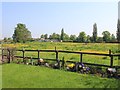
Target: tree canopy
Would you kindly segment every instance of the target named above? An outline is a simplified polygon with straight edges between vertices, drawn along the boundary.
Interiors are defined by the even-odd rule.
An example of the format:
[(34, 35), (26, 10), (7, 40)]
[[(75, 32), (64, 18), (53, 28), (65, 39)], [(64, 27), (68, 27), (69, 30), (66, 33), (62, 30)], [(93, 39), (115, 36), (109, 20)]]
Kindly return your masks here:
[(118, 19), (117, 29), (116, 38), (117, 36), (117, 41), (120, 42), (120, 20)]
[(60, 35), (55, 33), (54, 33), (48, 37), (50, 38), (48, 39), (55, 39), (59, 40), (60, 39)]
[(61, 40), (64, 40), (64, 29), (62, 27), (61, 34)]
[(70, 35), (70, 40), (71, 40), (75, 41), (76, 39), (76, 35)]
[(25, 24), (19, 23), (18, 22), (17, 27), (16, 26), (14, 32), (13, 37), (13, 41), (16, 42), (24, 42), (22, 43), (26, 42), (26, 41), (31, 39), (31, 32), (27, 29)]
[(103, 37), (103, 41), (108, 42), (110, 41), (110, 32), (106, 31), (105, 31), (102, 33)]
[(93, 42), (96, 42), (97, 40), (97, 26), (96, 22), (93, 26)]
[(80, 32), (78, 38), (78, 42), (85, 42), (86, 40), (86, 33), (84, 32)]
[[(103, 31), (102, 35), (104, 36), (100, 37), (96, 34), (98, 34), (97, 31), (97, 25), (95, 22), (93, 25), (93, 32), (91, 36), (90, 35), (86, 35), (86, 33), (84, 31), (79, 33), (79, 35), (78, 36), (74, 35), (68, 35), (68, 34), (64, 32), (64, 28), (61, 29), (61, 33), (60, 34), (52, 33), (52, 34), (48, 36), (47, 32), (46, 34), (42, 34), (38, 40), (41, 38), (48, 39), (57, 39), (59, 41), (61, 40), (65, 42), (65, 41), (68, 42), (79, 42), (83, 43), (85, 42), (89, 43), (92, 42), (94, 43), (99, 42), (99, 43), (104, 41), (105, 42), (120, 42), (120, 20), (118, 19), (117, 27), (116, 36), (108, 31)], [(33, 39), (32, 40), (31, 33), (28, 29), (27, 29), (25, 24), (20, 23), (19, 22), (15, 28), (13, 36), (12, 35), (13, 41), (12, 39), (10, 40), (6, 38), (4, 38), (4, 42), (12, 41), (17, 42), (23, 42), (23, 43), (30, 40), (32, 41), (33, 40), (33, 41), (37, 39)]]

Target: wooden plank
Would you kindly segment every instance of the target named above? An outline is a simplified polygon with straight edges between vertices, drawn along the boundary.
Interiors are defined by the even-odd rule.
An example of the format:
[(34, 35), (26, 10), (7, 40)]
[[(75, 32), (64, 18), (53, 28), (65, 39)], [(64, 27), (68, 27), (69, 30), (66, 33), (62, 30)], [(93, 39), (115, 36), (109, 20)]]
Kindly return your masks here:
[(4, 49), (2, 49), (2, 61), (4, 61), (4, 57), (3, 52), (4, 54)]
[(38, 49), (38, 59), (40, 59), (40, 51)]
[(10, 50), (8, 48), (7, 52), (8, 50), (8, 63), (10, 63)]
[(111, 58), (110, 62), (110, 66), (113, 67), (113, 56), (109, 57)]
[(56, 51), (56, 60), (58, 63), (58, 51)]
[(120, 54), (112, 54), (112, 56), (120, 56)]
[(80, 57), (80, 61), (82, 64), (82, 58), (83, 54), (81, 52)]
[(23, 51), (23, 61), (24, 63), (25, 52), (23, 49), (22, 53)]
[(23, 56), (15, 56), (13, 57), (19, 58), (23, 58)]
[(83, 64), (91, 65), (98, 66), (111, 67), (108, 65), (96, 64), (83, 62)]
[(72, 53), (79, 54), (83, 54), (96, 55), (100, 55), (105, 56), (109, 56), (109, 54), (96, 53), (86, 52), (78, 52), (68, 51), (64, 51), (58, 50), (58, 52), (67, 53)]
[[(40, 50), (38, 51), (43, 52), (57, 52), (54, 50)], [(31, 52), (37, 52), (38, 50), (25, 50), (24, 51)], [(24, 50), (17, 50), (18, 51), (22, 51)]]
[[(42, 58), (44, 60), (56, 61), (56, 59), (52, 59)], [(15, 56), (13, 57), (20, 58), (24, 58), (21, 56)], [(26, 58), (30, 59), (32, 58), (30, 57), (23, 57)], [(31, 59), (35, 59), (38, 60), (38, 58), (34, 58), (34, 57)]]
[(65, 62), (76, 63), (76, 61), (68, 61), (70, 60), (67, 61)]
[[(68, 53), (81, 54), (82, 53), (83, 54), (96, 55), (109, 56), (111, 55), (109, 54), (97, 53), (86, 52), (82, 52), (70, 51), (57, 50), (59, 52), (64, 53)], [(39, 50), (40, 52), (56, 52), (56, 50)], [(33, 52), (37, 52), (38, 50), (24, 50), (24, 51), (27, 51), (30, 52), (28, 51)], [(120, 56), (120, 54), (110, 54), (113, 56)], [(23, 51), (23, 50), (16, 50), (19, 51)]]

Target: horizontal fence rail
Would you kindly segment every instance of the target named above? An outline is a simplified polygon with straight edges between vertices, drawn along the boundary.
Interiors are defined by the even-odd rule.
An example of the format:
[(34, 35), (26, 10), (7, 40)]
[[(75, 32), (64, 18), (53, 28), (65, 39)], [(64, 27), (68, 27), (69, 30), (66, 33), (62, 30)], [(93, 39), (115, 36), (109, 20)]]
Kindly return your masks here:
[(70, 51), (57, 50), (18, 50), (16, 51), (21, 51), (34, 52), (39, 52), (37, 51), (42, 52), (57, 52), (55, 51), (59, 52), (68, 53), (80, 54), (84, 54), (95, 55), (108, 56), (120, 56), (120, 54), (108, 54), (98, 53), (86, 52), (82, 52)]
[[(100, 53), (85, 52), (74, 51), (70, 51), (56, 50), (57, 49), (53, 50), (27, 50), (23, 49), (21, 50), (15, 50), (18, 52), (22, 52), (22, 56), (18, 56), (14, 55), (13, 57), (19, 58), (23, 58), (23, 62), (25, 59), (25, 58), (32, 59), (30, 58), (35, 59), (40, 59), (40, 53), (43, 52), (52, 52), (56, 53), (55, 56), (56, 54), (56, 58), (54, 59), (48, 59), (42, 58), (45, 60), (54, 60), (55, 61), (56, 60), (58, 64), (63, 60), (59, 60), (58, 55), (59, 57), (59, 53), (66, 53), (79, 54), (80, 56), (80, 61), (79, 62), (89, 65), (99, 66), (110, 67), (116, 67), (114, 66), (113, 65), (113, 60), (114, 62), (113, 57), (120, 57), (120, 54), (112, 54), (110, 49), (108, 54)], [(83, 55), (85, 54), (90, 55), (105, 56), (109, 56), (110, 58), (110, 65), (96, 64), (83, 62)], [(37, 58), (31, 57), (29, 57), (25, 56), (25, 52), (37, 52), (38, 56)], [(4, 56), (3, 53), (5, 49), (2, 49), (2, 56)], [(75, 61), (65, 61), (67, 62), (71, 62), (75, 63)], [(115, 66), (119, 68), (120, 68), (120, 66)], [(7, 50), (10, 52), (8, 48)]]

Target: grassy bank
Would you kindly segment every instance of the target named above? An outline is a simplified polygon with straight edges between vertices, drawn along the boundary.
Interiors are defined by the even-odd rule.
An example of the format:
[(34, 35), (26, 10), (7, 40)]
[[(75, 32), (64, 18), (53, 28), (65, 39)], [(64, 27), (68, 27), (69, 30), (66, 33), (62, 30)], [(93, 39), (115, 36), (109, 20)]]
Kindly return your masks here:
[(2, 65), (0, 65), (0, 90), (2, 87)]
[(76, 73), (65, 71), (52, 69), (44, 67), (38, 66), (31, 66), (16, 64), (5, 64), (4, 63), (2, 72), (3, 74), (3, 79), (2, 77), (3, 82), (2, 87), (5, 88), (117, 88), (118, 86), (118, 80), (114, 79), (102, 78), (95, 76), (83, 74)]

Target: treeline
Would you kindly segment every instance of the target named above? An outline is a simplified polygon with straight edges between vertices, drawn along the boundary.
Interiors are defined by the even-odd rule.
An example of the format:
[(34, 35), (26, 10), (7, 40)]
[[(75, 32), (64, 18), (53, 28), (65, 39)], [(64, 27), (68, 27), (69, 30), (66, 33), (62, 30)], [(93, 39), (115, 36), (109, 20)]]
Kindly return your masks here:
[(102, 33), (102, 37), (99, 37), (97, 31), (97, 26), (96, 22), (93, 26), (93, 31), (92, 36), (86, 34), (84, 31), (80, 32), (78, 36), (74, 35), (70, 35), (70, 36), (66, 33), (65, 33), (63, 28), (62, 27), (61, 34), (54, 33), (48, 36), (48, 34), (43, 34), (39, 37), (42, 39), (55, 39), (60, 41), (60, 40), (68, 42), (74, 42), (89, 43), (91, 42), (94, 43), (109, 42), (119, 42), (120, 40), (120, 28), (119, 30), (120, 26), (120, 21), (118, 20), (117, 30), (116, 34), (116, 38), (114, 34), (112, 34), (108, 31), (103, 31)]
[(95, 43), (100, 42), (98, 43), (103, 42), (117, 42), (117, 39), (116, 39), (114, 34), (110, 34), (110, 32), (108, 31), (103, 31), (102, 36), (103, 34), (103, 37), (99, 37), (98, 38), (97, 33), (93, 32), (93, 36), (87, 35), (84, 31), (80, 32), (78, 36), (74, 35), (70, 35), (70, 37), (68, 34), (64, 33), (64, 29), (62, 29), (61, 34), (62, 35), (54, 33), (48, 36), (48, 34), (42, 34), (40, 37), (40, 39), (48, 39), (52, 40), (52, 39), (56, 40), (61, 41), (61, 40), (65, 42), (77, 42), (86, 43), (84, 42), (88, 43), (92, 42)]
[(19, 23), (17, 24), (17, 28), (16, 26), (12, 37), (13, 38), (4, 38), (3, 41), (6, 42), (15, 42), (15, 43), (17, 42), (24, 43), (28, 41), (41, 40), (41, 39), (48, 40), (56, 40), (66, 42), (76, 42), (87, 43), (91, 43), (89, 42), (95, 43), (100, 42), (98, 43), (105, 42), (120, 42), (120, 20), (118, 19), (116, 34), (117, 35), (112, 34), (108, 31), (103, 31), (102, 33), (102, 37), (99, 37), (98, 34), (97, 26), (96, 22), (93, 26), (93, 29), (92, 36), (86, 34), (84, 31), (80, 32), (78, 36), (74, 35), (70, 35), (70, 36), (66, 33), (64, 32), (64, 28), (61, 29), (61, 34), (54, 33), (48, 36), (48, 34), (44, 34), (40, 35), (41, 36), (37, 39), (33, 39), (30, 31), (27, 29), (25, 24)]

